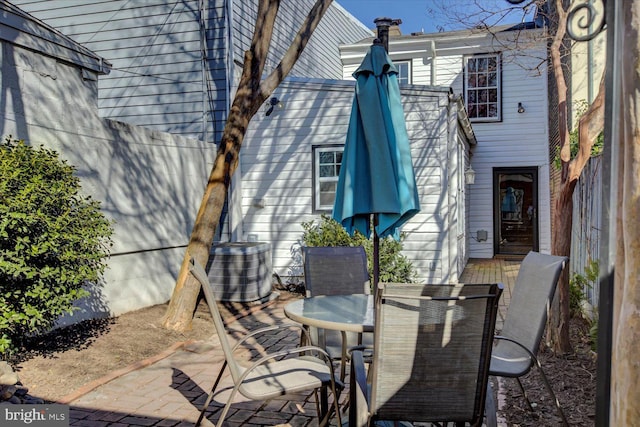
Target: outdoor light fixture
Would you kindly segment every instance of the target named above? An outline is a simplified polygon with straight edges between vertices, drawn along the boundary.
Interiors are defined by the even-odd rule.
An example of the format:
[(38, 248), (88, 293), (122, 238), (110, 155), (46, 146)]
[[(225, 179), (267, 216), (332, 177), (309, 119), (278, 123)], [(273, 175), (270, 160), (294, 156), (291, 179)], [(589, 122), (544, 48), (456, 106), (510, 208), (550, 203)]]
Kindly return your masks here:
[(469, 166), (464, 173), (465, 179), (465, 183), (470, 185), (475, 183), (475, 178), (476, 172)]
[(283, 103), (276, 97), (272, 97), (269, 101), (269, 107), (264, 115), (269, 116), (273, 113), (274, 109), (276, 106), (280, 109), (284, 107)]
[(518, 104), (517, 112), (520, 113), (524, 113), (526, 111), (524, 107), (520, 101)]

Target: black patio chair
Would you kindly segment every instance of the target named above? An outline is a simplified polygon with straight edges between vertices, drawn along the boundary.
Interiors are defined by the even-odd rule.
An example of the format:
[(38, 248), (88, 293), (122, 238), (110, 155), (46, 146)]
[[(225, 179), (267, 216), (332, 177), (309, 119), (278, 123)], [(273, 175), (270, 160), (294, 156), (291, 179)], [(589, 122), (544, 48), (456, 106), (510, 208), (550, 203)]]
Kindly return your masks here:
[[(367, 268), (367, 259), (364, 247), (360, 246), (353, 247), (302, 247), (305, 281), (306, 297), (325, 295), (370, 294), (370, 283)], [(351, 332), (328, 330), (319, 330), (315, 328), (309, 328), (312, 345), (318, 345), (324, 342), (323, 346), (334, 360), (340, 360), (340, 379), (344, 381), (348, 356), (347, 349), (354, 345), (372, 344), (372, 333), (359, 334)]]
[(538, 352), (559, 277), (568, 260), (568, 257), (548, 255), (530, 251), (522, 262), (515, 284), (502, 331), (495, 338), (495, 345), (492, 352), (490, 368), (490, 375), (512, 378), (516, 379), (530, 410), (534, 410), (519, 378), (529, 372), (533, 366), (537, 366), (544, 384), (551, 396), (564, 425), (568, 423), (561, 406), (536, 356)]
[(488, 376), (491, 351), (499, 298), (503, 289), (501, 284), (451, 285), (380, 284), (376, 305), (373, 363), (366, 374), (361, 350), (352, 351), (349, 399), (349, 427), (373, 426), (378, 421), (447, 423), (483, 425), (488, 386)]

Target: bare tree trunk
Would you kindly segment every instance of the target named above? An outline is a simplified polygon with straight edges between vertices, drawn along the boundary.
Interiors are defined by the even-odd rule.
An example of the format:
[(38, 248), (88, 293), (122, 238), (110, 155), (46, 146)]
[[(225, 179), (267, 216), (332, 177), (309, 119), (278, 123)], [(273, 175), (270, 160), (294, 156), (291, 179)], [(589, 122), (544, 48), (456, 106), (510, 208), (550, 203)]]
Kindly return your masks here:
[[(548, 342), (555, 353), (567, 353), (571, 351), (569, 328), (570, 319), (569, 288), (569, 269), (565, 268), (560, 277), (553, 302), (548, 324)], [(572, 196), (577, 180), (566, 180), (561, 183), (556, 200), (553, 220), (554, 228), (551, 251), (554, 254), (567, 256), (570, 252), (573, 206)]]
[[(611, 126), (618, 128), (620, 138), (610, 142), (617, 147), (617, 164), (611, 164), (612, 170), (617, 171), (617, 197), (618, 205), (612, 211), (617, 213), (616, 222), (616, 234), (614, 292), (612, 339), (611, 372), (610, 426), (627, 426), (637, 424), (640, 417), (640, 365), (638, 365), (640, 321), (640, 127), (640, 66), (637, 61), (640, 56), (640, 1), (624, 1), (620, 7), (624, 11), (615, 25), (616, 37), (620, 37), (620, 41), (624, 54), (618, 68), (622, 93), (615, 93), (613, 98), (619, 105), (619, 117), (612, 117)], [(613, 33), (607, 37), (614, 37)]]
[(250, 50), (245, 53), (243, 72), (239, 84), (208, 181), (170, 302), (163, 321), (164, 328), (182, 331), (190, 329), (200, 290), (200, 285), (188, 272), (188, 264), (191, 256), (204, 266), (207, 262), (215, 233), (218, 226), (231, 178), (237, 167), (241, 146), (250, 120), (273, 91), (287, 75), (301, 54), (322, 17), (333, 0), (317, 0), (291, 45), (274, 71), (263, 82), (261, 79), (271, 41), (275, 21), (281, 0), (260, 0), (254, 33)]
[[(570, 143), (568, 124), (567, 86), (562, 63), (563, 44), (566, 33), (567, 15), (561, 0), (555, 0), (555, 10), (557, 14), (557, 26), (550, 49), (551, 62), (558, 96), (558, 116), (560, 144), (561, 178), (552, 221), (552, 254), (566, 256), (570, 256), (571, 240), (572, 213), (573, 209), (572, 196), (575, 183), (569, 180), (569, 165), (571, 160)], [(569, 338), (569, 279), (566, 268), (559, 280), (548, 322), (548, 342), (555, 353), (563, 353), (572, 350)]]
[[(550, 49), (553, 71), (558, 92), (561, 171), (561, 179), (553, 217), (552, 254), (566, 256), (571, 256), (571, 241), (573, 206), (573, 193), (578, 180), (591, 155), (593, 144), (604, 127), (604, 111), (605, 79), (604, 72), (600, 82), (598, 94), (585, 113), (579, 120), (579, 149), (575, 158), (571, 160), (571, 151), (568, 124), (567, 86), (561, 60), (563, 40), (566, 34), (567, 12), (562, 6), (562, 0), (556, 0), (556, 8), (558, 15), (558, 26)], [(569, 271), (566, 267), (559, 280), (548, 323), (548, 340), (554, 353), (567, 353), (572, 350), (569, 331), (570, 316), (569, 295)]]

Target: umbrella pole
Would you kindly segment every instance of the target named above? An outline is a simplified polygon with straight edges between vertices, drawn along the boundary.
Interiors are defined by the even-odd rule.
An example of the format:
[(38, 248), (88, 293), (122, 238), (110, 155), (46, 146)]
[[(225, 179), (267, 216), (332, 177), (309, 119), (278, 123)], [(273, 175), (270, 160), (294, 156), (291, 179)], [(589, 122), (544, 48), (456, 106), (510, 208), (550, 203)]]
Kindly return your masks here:
[(374, 218), (373, 241), (373, 290), (374, 299), (377, 294), (378, 285), (379, 281), (379, 237), (377, 233), (376, 228), (378, 224), (378, 214), (373, 214)]

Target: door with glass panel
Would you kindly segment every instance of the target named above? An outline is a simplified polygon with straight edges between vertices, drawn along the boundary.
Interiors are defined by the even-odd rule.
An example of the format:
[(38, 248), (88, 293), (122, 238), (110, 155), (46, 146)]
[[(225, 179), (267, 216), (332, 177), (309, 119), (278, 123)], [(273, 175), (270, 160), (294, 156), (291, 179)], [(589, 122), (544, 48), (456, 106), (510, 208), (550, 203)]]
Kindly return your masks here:
[(524, 167), (522, 168), (495, 168), (493, 174), (494, 202), (494, 254), (499, 255), (524, 255), (533, 250), (538, 250), (539, 241), (538, 230), (538, 186), (537, 167)]

